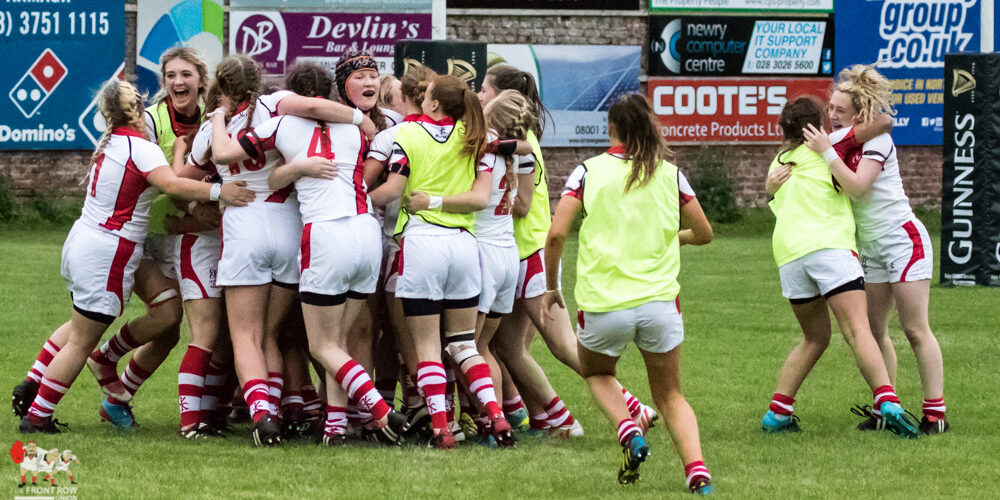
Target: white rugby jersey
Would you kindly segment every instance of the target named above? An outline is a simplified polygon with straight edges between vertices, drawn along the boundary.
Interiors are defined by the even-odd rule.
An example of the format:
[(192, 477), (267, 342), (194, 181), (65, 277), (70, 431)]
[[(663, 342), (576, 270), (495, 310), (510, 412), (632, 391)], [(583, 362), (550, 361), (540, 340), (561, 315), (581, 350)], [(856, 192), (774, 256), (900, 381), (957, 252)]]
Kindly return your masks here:
[[(487, 152), (480, 161), (479, 171), (490, 170), (492, 174), (491, 192), (489, 201), (486, 208), (475, 213), (475, 235), (477, 240), (499, 246), (513, 246), (517, 244), (514, 238), (512, 211), (516, 190), (514, 186), (509, 186), (506, 179), (507, 166), (504, 157)], [(534, 162), (533, 157), (519, 157), (514, 154), (511, 168), (516, 169), (516, 174), (529, 174), (534, 172)]]
[(882, 169), (876, 178), (870, 192), (863, 198), (853, 199), (851, 203), (860, 241), (871, 241), (902, 225), (913, 216), (908, 199), (904, 191), (894, 142), (889, 134), (883, 134), (863, 144), (859, 144), (854, 134), (853, 128), (842, 128), (829, 135), (837, 153), (852, 171), (856, 171), (862, 158), (873, 160), (882, 165)]
[(84, 222), (137, 243), (142, 243), (146, 237), (151, 203), (158, 192), (146, 179), (147, 174), (159, 166), (170, 166), (159, 146), (143, 138), (139, 132), (119, 127), (113, 133), (102, 153), (91, 166), (87, 191), (81, 217)]
[[(270, 150), (258, 158), (250, 158), (243, 161), (226, 165), (215, 165), (211, 160), (211, 147), (212, 125), (210, 120), (206, 120), (200, 128), (192, 144), (189, 162), (208, 173), (217, 172), (224, 182), (243, 180), (247, 182), (247, 188), (253, 191), (256, 195), (254, 202), (272, 202), (283, 203), (293, 192), (293, 187), (289, 186), (277, 191), (272, 191), (268, 185), (268, 178), (272, 169), (285, 163), (282, 157), (277, 151)], [(282, 97), (293, 94), (287, 90), (259, 97), (255, 108), (252, 124), (256, 126), (277, 115), (277, 107)], [(238, 139), (243, 136), (248, 114), (248, 105), (243, 105), (237, 109), (227, 125), (228, 136)]]
[[(369, 148), (367, 158), (371, 158), (377, 160), (383, 164), (383, 167), (387, 166), (389, 160), (392, 154), (395, 138), (402, 123), (409, 121), (416, 121), (420, 115), (415, 114), (404, 117), (399, 123), (380, 132), (373, 138)], [(385, 206), (383, 210), (381, 223), (383, 230), (383, 235), (389, 238), (393, 238), (395, 228), (398, 218), (400, 207), (400, 199), (398, 198)]]
[(287, 115), (270, 119), (254, 129), (240, 142), (252, 157), (263, 157), (270, 151), (280, 152), (286, 163), (313, 156), (323, 156), (336, 162), (339, 170), (335, 179), (327, 180), (303, 176), (295, 182), (303, 223), (311, 223), (373, 212), (364, 179), (364, 154), (367, 148), (367, 139), (357, 126), (349, 124), (334, 124)]
[[(564, 190), (562, 192), (561, 196), (571, 196), (583, 201), (584, 190), (585, 186), (585, 178), (587, 170), (585, 164), (579, 164), (573, 171), (567, 179)], [(682, 172), (678, 169), (679, 204), (681, 208), (696, 196), (694, 191), (690, 184)], [(624, 159), (628, 159), (623, 146), (613, 146), (605, 152), (619, 158)]]

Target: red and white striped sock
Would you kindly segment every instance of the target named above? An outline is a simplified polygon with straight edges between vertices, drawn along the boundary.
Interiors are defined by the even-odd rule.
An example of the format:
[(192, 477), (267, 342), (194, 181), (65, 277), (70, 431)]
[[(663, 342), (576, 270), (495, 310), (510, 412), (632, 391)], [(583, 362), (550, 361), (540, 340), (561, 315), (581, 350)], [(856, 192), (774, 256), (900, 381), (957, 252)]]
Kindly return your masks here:
[(475, 394), (487, 416), (492, 418), (502, 414), (502, 410), (498, 405), (489, 367), (485, 362), (468, 366), (464, 373), (465, 378), (469, 386), (469, 391)]
[(333, 436), (346, 434), (347, 422), (347, 413), (345, 407), (338, 407), (327, 405), (326, 408), (327, 414), (324, 427), (324, 434), (331, 437)]
[(945, 399), (943, 398), (931, 399), (923, 399), (922, 411), (923, 415), (930, 421), (936, 421), (945, 418), (946, 410)]
[(873, 392), (874, 403), (872, 412), (877, 418), (881, 418), (881, 407), (883, 403), (888, 402), (899, 404), (900, 401), (891, 385), (884, 385), (875, 389)]
[(571, 426), (575, 421), (572, 415), (565, 406), (558, 396), (557, 396), (544, 407), (547, 414), (546, 420), (549, 425), (553, 427)]
[(289, 391), (282, 396), (280, 407), (281, 406), (281, 414), (295, 415), (302, 412), (303, 405), (305, 404), (300, 391)]
[[(125, 370), (121, 373), (120, 381), (123, 385), (127, 394), (131, 397), (135, 394), (144, 382), (152, 375), (152, 371), (146, 369), (139, 365), (134, 356), (129, 362)], [(117, 402), (123, 404), (128, 402)]]
[(302, 390), (303, 400), (304, 400), (303, 411), (310, 413), (318, 412), (323, 406), (323, 401), (313, 385), (310, 384), (303, 386)]
[(624, 447), (627, 446), (635, 434), (642, 435), (641, 429), (637, 426), (632, 418), (620, 420), (618, 427), (618, 437), (620, 445)]
[(782, 416), (789, 417), (793, 414), (793, 410), (794, 398), (789, 396), (778, 393), (774, 393), (769, 408), (774, 414)]
[(374, 420), (379, 420), (389, 413), (390, 409), (374, 388), (373, 382), (363, 367), (351, 359), (342, 366), (335, 376), (335, 380), (346, 392), (350, 398), (356, 399), (360, 408), (370, 412)]
[(446, 429), (447, 421), (445, 412), (446, 404), (444, 395), (446, 388), (446, 376), (443, 364), (439, 362), (418, 362), (417, 386), (423, 394), (432, 420), (432, 426), (436, 429)]
[(37, 358), (32, 367), (27, 373), (26, 378), (38, 383), (40, 383), (49, 364), (61, 348), (49, 340), (43, 346)]
[(524, 405), (520, 395), (516, 395), (513, 399), (503, 400), (502, 405), (503, 412), (507, 414), (513, 413), (524, 407)]
[(685, 465), (686, 485), (690, 488), (702, 479), (711, 480), (711, 475), (708, 469), (705, 465), (703, 461), (699, 460)]
[(178, 387), (181, 428), (185, 429), (198, 424), (201, 420), (202, 403), (205, 389), (205, 376), (213, 353), (190, 343), (182, 359), (178, 376)]
[(633, 419), (638, 418), (641, 414), (641, 402), (635, 397), (626, 389), (623, 386), (622, 391), (628, 410), (630, 414)]
[(536, 430), (542, 430), (550, 426), (549, 425), (546, 420), (548, 416), (545, 412), (537, 415), (529, 417), (529, 425), (531, 429)]
[(418, 388), (416, 375), (406, 375), (403, 389), (404, 405), (409, 408), (419, 406), (423, 398)]
[(243, 397), (247, 404), (254, 423), (256, 423), (265, 416), (269, 414), (268, 389), (268, 382), (262, 379), (251, 379), (244, 384), (243, 389)]
[(97, 352), (91, 355), (92, 359), (102, 364), (116, 364), (124, 355), (140, 346), (139, 342), (135, 340), (129, 328), (129, 324), (127, 322), (116, 334), (101, 346)]
[(226, 375), (224, 369), (214, 361), (210, 360), (206, 374), (205, 381), (205, 385), (202, 397), (201, 406), (204, 420), (210, 416), (203, 413), (214, 411), (222, 393), (222, 389), (225, 383)]
[(269, 410), (271, 414), (276, 416), (279, 415), (281, 397), (284, 383), (282, 374), (278, 372), (268, 372), (268, 393), (269, 391), (268, 401), (270, 408)]
[(43, 377), (40, 383), (38, 392), (28, 412), (29, 419), (35, 425), (41, 425), (45, 420), (52, 416), (54, 410), (68, 390), (69, 385), (64, 383), (47, 377)]
[(449, 366), (445, 366), (446, 377), (445, 400), (445, 409), (447, 421), (449, 425), (454, 422), (455, 414), (455, 407), (456, 375), (455, 370)]

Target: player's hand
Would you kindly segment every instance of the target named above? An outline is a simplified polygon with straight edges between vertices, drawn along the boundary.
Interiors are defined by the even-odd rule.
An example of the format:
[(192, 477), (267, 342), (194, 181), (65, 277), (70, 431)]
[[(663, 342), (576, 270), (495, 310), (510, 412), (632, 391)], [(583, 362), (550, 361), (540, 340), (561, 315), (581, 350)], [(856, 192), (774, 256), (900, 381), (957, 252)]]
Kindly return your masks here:
[(832, 145), (828, 133), (822, 129), (818, 129), (811, 124), (808, 124), (803, 130), (803, 137), (805, 138), (807, 147), (813, 151), (821, 154), (832, 147)]
[(359, 127), (364, 134), (369, 138), (367, 139), (373, 139), (376, 134), (377, 134), (378, 130), (376, 126), (372, 120), (366, 114), (363, 118), (361, 124), (359, 124)]
[(236, 181), (234, 182), (224, 183), (221, 188), (220, 199), (229, 205), (234, 206), (245, 206), (255, 199), (255, 192), (246, 188), (247, 183), (244, 181)]
[(207, 204), (203, 203), (198, 203), (192, 207), (190, 214), (198, 223), (212, 228), (219, 227), (221, 216), (218, 208), (218, 204), (214, 203)]
[(327, 180), (331, 180), (335, 179), (339, 170), (336, 164), (330, 159), (323, 156), (311, 156), (302, 161), (301, 166), (301, 172), (304, 176)]
[(429, 209), (430, 196), (426, 193), (419, 191), (412, 191), (404, 201), (407, 210), (413, 213)]
[(768, 173), (765, 186), (768, 193), (772, 195), (790, 178), (792, 168), (790, 164), (785, 164), (776, 168)]
[(228, 113), (228, 109), (225, 106), (221, 105), (205, 115), (205, 119), (216, 119), (217, 116), (224, 121), (225, 117)]
[(551, 311), (552, 306), (557, 304), (561, 309), (565, 310), (566, 308), (564, 300), (560, 290), (553, 290), (551, 291), (546, 291), (542, 297), (542, 315), (543, 325), (548, 325), (553, 318)]

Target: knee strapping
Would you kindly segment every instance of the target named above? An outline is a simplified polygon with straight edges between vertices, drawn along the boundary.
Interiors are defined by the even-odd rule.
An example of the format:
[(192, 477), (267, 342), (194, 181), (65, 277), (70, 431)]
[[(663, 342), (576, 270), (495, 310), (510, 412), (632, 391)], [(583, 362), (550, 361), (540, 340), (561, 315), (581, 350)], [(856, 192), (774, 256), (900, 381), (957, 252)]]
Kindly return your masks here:
[(450, 357), (460, 366), (468, 359), (479, 354), (475, 345), (474, 329), (469, 331), (450, 333), (446, 333), (446, 342), (445, 350)]
[(165, 303), (170, 300), (178, 297), (179, 296), (175, 288), (168, 288), (155, 295), (150, 301), (148, 305), (151, 308), (159, 306)]

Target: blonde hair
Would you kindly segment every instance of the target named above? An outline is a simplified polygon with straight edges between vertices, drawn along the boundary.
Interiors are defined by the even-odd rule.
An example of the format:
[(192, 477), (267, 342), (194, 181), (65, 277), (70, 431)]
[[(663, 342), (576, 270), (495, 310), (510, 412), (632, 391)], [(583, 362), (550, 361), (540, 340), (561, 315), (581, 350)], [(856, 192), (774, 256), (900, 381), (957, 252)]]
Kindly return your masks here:
[(202, 57), (195, 49), (188, 47), (176, 47), (165, 51), (161, 57), (160, 89), (155, 95), (153, 100), (158, 103), (164, 101), (168, 95), (168, 91), (165, 80), (166, 70), (166, 66), (168, 62), (174, 59), (181, 59), (191, 64), (195, 67), (199, 77), (198, 92), (199, 98), (204, 98), (209, 86), (208, 73), (207, 65)]
[(144, 138), (148, 140), (148, 136), (144, 116), (144, 107), (145, 97), (131, 83), (115, 79), (107, 82), (103, 85), (98, 94), (98, 108), (106, 123), (106, 128), (91, 158), (92, 163), (100, 157), (108, 143), (114, 130), (121, 127), (127, 128), (139, 133)]
[[(487, 128), (495, 131), (499, 139), (525, 139), (529, 130), (533, 130), (539, 124), (535, 106), (522, 94), (516, 90), (509, 89), (503, 91), (486, 106), (485, 117)], [(505, 155), (504, 160), (507, 167), (505, 176), (508, 191), (517, 189), (517, 176), (512, 157)]]
[(897, 113), (891, 104), (892, 84), (888, 79), (875, 70), (876, 63), (869, 65), (854, 65), (844, 69), (839, 73), (833, 88), (834, 92), (842, 92), (851, 96), (851, 100), (858, 119), (863, 123), (872, 122), (879, 114), (886, 114), (893, 116)]
[(397, 80), (393, 74), (384, 74), (379, 77), (380, 81), (380, 85), (378, 101), (378, 106), (392, 109), (395, 104), (392, 93), (392, 88), (393, 82)]

